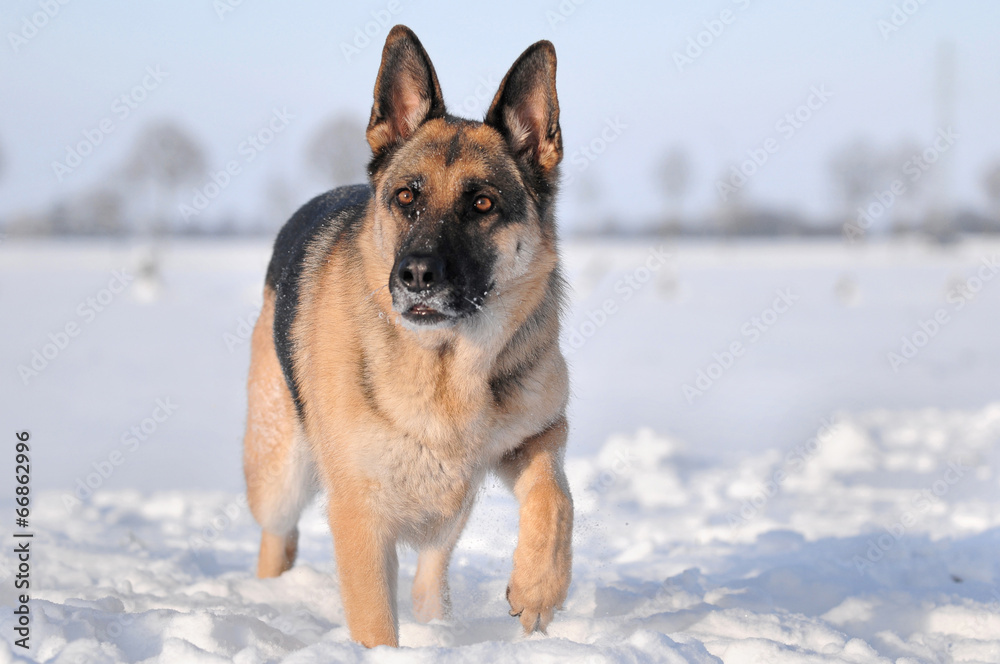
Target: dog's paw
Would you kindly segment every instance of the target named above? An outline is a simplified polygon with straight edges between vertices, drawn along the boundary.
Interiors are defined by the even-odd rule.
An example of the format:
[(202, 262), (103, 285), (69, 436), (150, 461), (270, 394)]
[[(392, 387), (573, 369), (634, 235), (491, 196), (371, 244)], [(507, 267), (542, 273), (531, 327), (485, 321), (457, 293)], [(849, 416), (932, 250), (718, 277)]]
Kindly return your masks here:
[(506, 596), (511, 608), (509, 614), (514, 617), (518, 617), (525, 632), (530, 633), (537, 630), (544, 633), (552, 620), (555, 609), (561, 607), (567, 595), (570, 578), (569, 569), (559, 570), (554, 567), (519, 565), (515, 561), (515, 568), (507, 588)]

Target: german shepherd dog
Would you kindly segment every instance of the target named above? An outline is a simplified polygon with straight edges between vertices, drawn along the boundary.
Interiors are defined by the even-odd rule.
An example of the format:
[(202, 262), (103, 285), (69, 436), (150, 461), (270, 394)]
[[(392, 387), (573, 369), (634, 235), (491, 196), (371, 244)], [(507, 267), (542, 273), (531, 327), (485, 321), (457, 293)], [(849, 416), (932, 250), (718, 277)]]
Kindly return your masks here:
[(519, 500), (519, 530), (506, 599), (526, 632), (546, 629), (570, 584), (573, 507), (563, 467), (569, 374), (558, 343), (563, 296), (553, 206), (562, 151), (554, 47), (543, 40), (526, 49), (505, 76), (482, 123), (448, 115), (433, 66), (417, 37), (405, 26), (395, 26), (386, 38), (366, 135), (372, 151), (368, 185), (342, 187), (318, 196), (300, 209), (280, 231), (267, 272), (262, 310), (253, 332), (243, 459), (250, 507), (262, 530), (257, 576), (274, 577), (289, 569), (296, 557), (299, 513), (320, 486), (326, 491), (342, 600), (351, 637), (365, 646), (398, 645), (397, 543), (411, 544), (420, 552), (411, 596), (417, 619), (443, 618), (450, 609), (446, 568), (485, 475), (494, 471)]

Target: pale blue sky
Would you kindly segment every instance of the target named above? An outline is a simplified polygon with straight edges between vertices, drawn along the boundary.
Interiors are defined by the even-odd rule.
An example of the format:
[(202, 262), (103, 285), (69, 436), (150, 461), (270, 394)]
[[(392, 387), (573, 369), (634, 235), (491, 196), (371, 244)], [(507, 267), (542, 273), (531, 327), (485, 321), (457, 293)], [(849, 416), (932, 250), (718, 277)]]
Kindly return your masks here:
[[(562, 218), (569, 228), (596, 213), (575, 200), (585, 174), (599, 181), (601, 197), (591, 205), (630, 221), (648, 218), (664, 205), (650, 171), (666, 148), (680, 145), (692, 156), (693, 180), (687, 210), (701, 214), (719, 204), (714, 184), (720, 172), (771, 137), (779, 137), (780, 148), (746, 187), (753, 200), (817, 215), (829, 214), (835, 204), (826, 169), (832, 151), (856, 136), (885, 149), (907, 140), (926, 147), (933, 141), (936, 120), (933, 102), (935, 54), (942, 42), (955, 44), (957, 65), (956, 128), (960, 138), (949, 154), (954, 197), (971, 206), (986, 206), (980, 183), (985, 164), (1000, 157), (1000, 3), (984, 0), (925, 1), (901, 29), (883, 38), (877, 22), (890, 17), (899, 0), (733, 0), (645, 2), (563, 1), (574, 12), (553, 26), (549, 12), (559, 12), (560, 0), (444, 3), (397, 0), (390, 23), (405, 23), (417, 32), (434, 62), (450, 108), (484, 107), (488, 100), (475, 98), (480, 78), (498, 80), (521, 51), (539, 38), (554, 41), (559, 59), (558, 81), (567, 160), (564, 173), (576, 175), (563, 201)], [(245, 0), (220, 20), (211, 1), (119, 3), (73, 0), (15, 52), (9, 33), (20, 33), (23, 19), (40, 11), (38, 0), (8, 2), (0, 22), (0, 144), (5, 159), (0, 177), (0, 218), (49, 205), (51, 201), (114, 178), (138, 131), (151, 120), (175, 117), (205, 145), (210, 168), (219, 169), (238, 156), (239, 143), (266, 124), (274, 107), (285, 108), (296, 118), (228, 187), (210, 209), (212, 216), (261, 214), (266, 183), (277, 176), (287, 181), (298, 203), (324, 188), (304, 165), (304, 145), (323, 118), (344, 109), (366, 119), (386, 26), (348, 63), (340, 46), (390, 3), (379, 0), (355, 3)], [(53, 174), (52, 162), (108, 116), (116, 128), (61, 184)], [(822, 86), (834, 94), (792, 138), (781, 138), (774, 124), (808, 98), (812, 86)], [(734, 18), (694, 62), (679, 72), (673, 56), (726, 9)], [(123, 120), (111, 111), (114, 100), (141, 82), (148, 66), (158, 66), (169, 75)], [(596, 160), (568, 159), (616, 117), (624, 129)]]

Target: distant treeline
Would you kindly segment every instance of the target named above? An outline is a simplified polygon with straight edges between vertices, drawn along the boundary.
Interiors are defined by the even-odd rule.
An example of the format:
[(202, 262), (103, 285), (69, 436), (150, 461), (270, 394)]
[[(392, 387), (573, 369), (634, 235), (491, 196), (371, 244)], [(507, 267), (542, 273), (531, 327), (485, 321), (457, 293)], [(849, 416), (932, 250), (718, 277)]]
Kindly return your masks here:
[[(647, 181), (663, 202), (663, 211), (645, 220), (626, 210), (607, 211), (597, 152), (585, 170), (575, 174), (568, 164), (562, 194), (584, 218), (561, 218), (567, 235), (596, 236), (644, 235), (710, 237), (841, 236), (853, 242), (874, 236), (921, 235), (946, 240), (959, 234), (1000, 232), (1000, 157), (984, 166), (980, 183), (987, 205), (981, 210), (949, 203), (949, 153), (955, 135), (950, 128), (938, 130), (926, 144), (915, 141), (889, 147), (875, 147), (863, 140), (852, 141), (834, 152), (826, 165), (834, 211), (821, 220), (773, 209), (753, 196), (754, 175), (767, 159), (764, 149), (749, 152), (742, 161), (729, 164), (714, 178), (697, 177), (686, 149), (677, 145), (663, 150)], [(254, 197), (251, 214), (235, 217), (222, 202), (226, 188), (268, 160), (268, 145), (278, 139), (293, 117), (276, 108), (272, 117), (240, 145), (239, 158), (210, 166), (200, 141), (173, 120), (157, 121), (140, 131), (129, 154), (95, 186), (47, 203), (43, 207), (0, 220), (0, 234), (32, 236), (105, 236), (116, 237), (272, 235), (308, 195), (302, 192), (363, 181), (369, 154), (362, 118), (341, 114), (322, 122), (306, 142), (301, 162), (305, 175), (281, 172), (266, 179)], [(692, 194), (711, 186), (717, 202), (709, 213), (690, 213), (686, 205)], [(80, 144), (74, 164), (91, 152)], [(0, 187), (3, 175), (3, 156), (0, 150)], [(54, 163), (55, 176), (60, 178), (59, 163)]]

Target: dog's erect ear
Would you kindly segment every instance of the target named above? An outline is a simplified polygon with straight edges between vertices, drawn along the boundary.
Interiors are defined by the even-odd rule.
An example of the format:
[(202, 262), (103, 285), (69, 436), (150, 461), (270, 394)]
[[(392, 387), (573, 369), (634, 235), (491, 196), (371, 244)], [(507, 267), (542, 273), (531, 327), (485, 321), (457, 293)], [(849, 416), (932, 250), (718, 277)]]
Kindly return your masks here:
[(544, 176), (550, 176), (560, 161), (563, 153), (559, 117), (559, 108), (556, 90), (556, 56), (554, 46), (548, 41), (539, 41), (527, 49), (517, 60), (504, 78), (488, 111), (484, 122), (498, 130), (508, 142), (516, 156), (529, 158), (541, 171)]
[(389, 33), (384, 46), (381, 64), (374, 89), (374, 102), (366, 134), (367, 139), (376, 158), (410, 136), (425, 120), (445, 116), (445, 107), (439, 84), (431, 61), (415, 34), (407, 26), (397, 25)]

